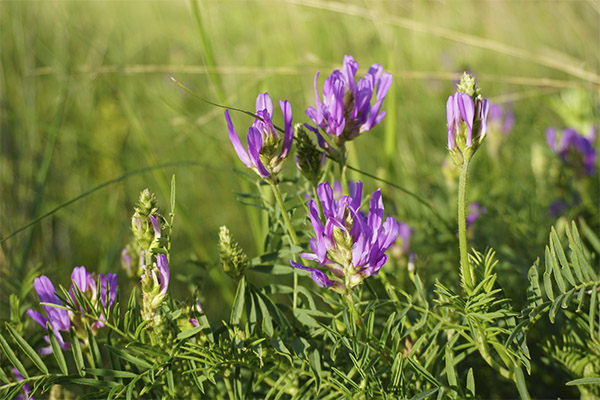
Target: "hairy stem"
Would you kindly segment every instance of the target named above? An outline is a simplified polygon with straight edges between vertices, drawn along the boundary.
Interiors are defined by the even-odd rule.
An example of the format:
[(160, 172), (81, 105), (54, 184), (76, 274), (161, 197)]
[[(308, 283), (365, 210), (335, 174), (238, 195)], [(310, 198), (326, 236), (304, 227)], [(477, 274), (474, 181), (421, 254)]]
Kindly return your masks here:
[(461, 168), (458, 191), (458, 218), (459, 236), (460, 262), (463, 288), (468, 294), (473, 288), (473, 272), (468, 259), (467, 235), (466, 220), (466, 199), (467, 185), (468, 167), (471, 155), (465, 154), (464, 160)]

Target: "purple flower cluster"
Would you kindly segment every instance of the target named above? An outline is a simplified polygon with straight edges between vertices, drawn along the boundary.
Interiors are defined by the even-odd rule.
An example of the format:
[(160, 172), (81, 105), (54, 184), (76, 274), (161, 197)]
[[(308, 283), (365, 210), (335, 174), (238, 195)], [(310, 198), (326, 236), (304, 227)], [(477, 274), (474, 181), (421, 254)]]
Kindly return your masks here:
[(309, 216), (316, 236), (310, 240), (311, 253), (302, 253), (301, 257), (306, 260), (318, 262), (320, 266), (325, 267), (342, 282), (330, 279), (325, 273), (318, 269), (305, 266), (290, 260), (291, 266), (311, 272), (312, 279), (320, 286), (330, 288), (343, 293), (351, 289), (368, 276), (376, 275), (387, 260), (385, 252), (395, 241), (399, 232), (399, 224), (390, 216), (383, 222), (384, 210), (380, 190), (375, 191), (371, 198), (368, 216), (363, 215), (360, 211), (362, 195), (362, 182), (356, 182), (355, 191), (349, 196), (342, 196), (339, 201), (335, 201), (333, 191), (328, 181), (318, 186), (317, 193), (322, 206), (325, 223), (321, 221), (319, 207), (314, 200), (309, 201)]
[[(474, 101), (472, 97), (465, 93), (458, 92), (449, 97), (446, 104), (448, 133), (448, 149), (452, 152), (458, 150), (463, 151), (463, 147), (472, 148), (480, 144), (486, 134), (487, 126), (487, 117), (489, 109), (489, 104), (487, 100), (483, 99)], [(465, 126), (466, 128), (466, 139), (464, 136)]]
[(284, 118), (284, 135), (281, 150), (278, 155), (278, 146), (281, 138), (279, 133), (273, 124), (273, 104), (268, 93), (259, 93), (256, 102), (256, 114), (259, 118), (255, 119), (247, 134), (248, 152), (243, 146), (233, 126), (228, 110), (225, 111), (225, 116), (228, 127), (229, 137), (240, 160), (249, 168), (253, 169), (263, 178), (268, 178), (278, 173), (281, 169), (290, 151), (293, 140), (292, 117), (292, 108), (288, 101), (280, 101), (280, 105)]
[[(316, 104), (316, 108), (311, 106), (305, 111), (309, 118), (340, 147), (345, 141), (353, 139), (362, 133), (369, 130), (381, 122), (385, 116), (385, 112), (380, 109), (392, 83), (392, 74), (384, 73), (381, 65), (373, 64), (366, 75), (357, 82), (355, 77), (358, 69), (358, 63), (349, 55), (345, 55), (342, 70), (335, 70), (325, 81), (323, 86), (322, 101), (318, 89), (318, 82), (319, 72), (315, 75), (314, 85)], [(321, 147), (328, 149), (329, 146), (316, 128), (308, 127), (316, 133)], [(371, 105), (373, 94), (376, 98), (375, 103)]]
[(558, 154), (564, 163), (575, 170), (578, 174), (593, 175), (595, 171), (596, 155), (596, 151), (594, 147), (594, 143), (596, 135), (596, 129), (595, 125), (587, 136), (578, 133), (575, 129), (571, 128), (563, 129), (560, 141), (557, 146), (557, 132), (553, 127), (549, 127), (546, 131), (546, 135), (547, 143), (554, 153)]
[[(75, 290), (75, 286), (93, 302), (96, 300), (98, 289), (100, 290), (100, 296), (102, 304), (106, 308), (111, 307), (116, 299), (117, 283), (117, 274), (99, 275), (100, 289), (97, 286), (98, 281), (93, 273), (87, 273), (84, 266), (74, 268), (71, 277), (73, 283), (69, 292), (74, 305), (79, 306), (74, 294)], [(39, 323), (42, 327), (46, 328), (47, 324), (51, 326), (58, 343), (63, 350), (70, 348), (70, 343), (64, 341), (60, 332), (64, 332), (69, 331), (72, 326), (78, 328), (74, 322), (76, 318), (75, 314), (64, 309), (48, 305), (43, 305), (46, 316), (32, 309), (27, 309), (27, 314), (35, 321)], [(50, 279), (47, 276), (43, 275), (34, 280), (34, 287), (37, 293), (41, 303), (45, 303), (54, 304), (61, 307), (64, 305), (56, 295), (55, 289)], [(40, 354), (48, 354), (53, 351), (50, 345), (39, 350)], [(100, 321), (94, 321), (91, 326), (93, 329), (97, 329), (105, 325)], [(46, 342), (50, 343), (49, 337), (45, 337)], [(111, 293), (107, 298), (107, 293)]]

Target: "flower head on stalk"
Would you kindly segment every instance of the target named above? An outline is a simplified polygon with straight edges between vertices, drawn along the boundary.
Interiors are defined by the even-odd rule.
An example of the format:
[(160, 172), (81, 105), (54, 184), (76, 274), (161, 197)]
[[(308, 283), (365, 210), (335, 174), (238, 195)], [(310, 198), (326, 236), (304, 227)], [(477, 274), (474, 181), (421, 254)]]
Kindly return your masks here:
[[(74, 268), (71, 277), (72, 284), (69, 292), (72, 302), (80, 311), (84, 311), (83, 305), (79, 303), (85, 299), (78, 299), (79, 295), (85, 296), (95, 308), (99, 297), (104, 309), (110, 308), (114, 303), (116, 299), (117, 289), (117, 274), (111, 273), (104, 275), (99, 273), (98, 277), (93, 273), (87, 272), (84, 266)], [(69, 311), (69, 315), (77, 333), (80, 337), (85, 338), (86, 333), (85, 329), (85, 325), (89, 325), (93, 333), (103, 327), (105, 319), (101, 313), (99, 320), (91, 319), (82, 314)]]
[[(249, 168), (253, 169), (263, 178), (269, 178), (280, 172), (284, 162), (288, 156), (293, 142), (292, 109), (289, 102), (281, 100), (280, 105), (284, 118), (284, 132), (283, 139), (273, 124), (273, 104), (268, 93), (260, 93), (256, 99), (256, 118), (248, 131), (247, 139), (248, 145), (248, 151), (244, 148), (234, 127), (229, 114), (229, 110), (224, 111), (230, 140), (240, 160)], [(278, 149), (281, 141), (281, 150)]]
[(352, 196), (342, 196), (339, 201), (334, 200), (333, 190), (328, 182), (318, 185), (317, 193), (323, 209), (324, 224), (321, 218), (318, 205), (314, 200), (309, 201), (309, 216), (316, 236), (310, 240), (310, 246), (313, 253), (301, 253), (301, 257), (306, 260), (318, 262), (320, 266), (328, 269), (337, 279), (330, 279), (327, 274), (319, 269), (305, 266), (289, 260), (293, 267), (309, 271), (315, 283), (322, 287), (331, 288), (341, 293), (346, 293), (357, 285), (367, 276), (376, 275), (387, 260), (385, 252), (393, 243), (398, 235), (400, 225), (390, 216), (383, 222), (383, 205), (380, 190), (374, 192), (371, 199), (368, 216), (363, 215), (360, 211), (362, 195), (362, 182), (358, 181)]
[(471, 157), (484, 140), (487, 130), (487, 117), (489, 109), (489, 104), (487, 100), (482, 97), (473, 77), (464, 72), (461, 82), (458, 86), (458, 91), (449, 97), (446, 103), (448, 135), (448, 148), (452, 155), (457, 165), (462, 165), (465, 159)]
[(557, 145), (557, 132), (553, 127), (549, 127), (546, 131), (546, 136), (547, 142), (552, 151), (559, 155), (564, 164), (572, 168), (579, 176), (588, 175), (593, 175), (595, 171), (596, 155), (596, 151), (594, 147), (594, 143), (596, 135), (596, 127), (594, 126), (587, 135), (579, 134), (576, 129), (570, 128), (564, 129), (559, 143)]
[[(325, 80), (321, 97), (318, 90), (318, 79), (320, 72), (316, 74), (314, 84), (316, 107), (310, 106), (305, 112), (318, 128), (309, 127), (316, 133), (320, 147), (335, 155), (335, 150), (330, 148), (329, 142), (322, 136), (319, 130), (337, 146), (341, 148), (346, 141), (351, 140), (374, 127), (382, 121), (386, 113), (380, 109), (392, 83), (392, 74), (383, 72), (382, 66), (374, 63), (369, 69), (367, 74), (356, 82), (356, 75), (358, 68), (358, 63), (349, 55), (345, 55), (342, 70), (336, 70)], [(374, 93), (376, 99), (374, 104), (371, 104)]]

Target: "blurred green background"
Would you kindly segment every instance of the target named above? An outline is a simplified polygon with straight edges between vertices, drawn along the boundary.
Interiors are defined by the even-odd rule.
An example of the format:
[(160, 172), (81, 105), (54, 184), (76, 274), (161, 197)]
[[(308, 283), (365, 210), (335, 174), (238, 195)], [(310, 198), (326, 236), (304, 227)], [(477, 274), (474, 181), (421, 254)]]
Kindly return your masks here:
[[(509, 136), (500, 137), (498, 131), (472, 163), (469, 198), (480, 202), (488, 209), (474, 239), (480, 251), (490, 245), (499, 251), (503, 269), (524, 280), (527, 269), (542, 252), (551, 223), (546, 211), (556, 192), (542, 177), (552, 163), (552, 153), (545, 146), (545, 127), (587, 126), (598, 119), (600, 8), (598, 1), (226, 1), (168, 1), (0, 1), (1, 112), (0, 185), (0, 235), (3, 239), (32, 220), (103, 183), (143, 168), (168, 163), (166, 167), (131, 175), (90, 194), (2, 242), (1, 256), (3, 316), (9, 293), (29, 287), (34, 270), (48, 274), (55, 283), (69, 284), (68, 273), (78, 264), (99, 272), (121, 272), (120, 251), (129, 239), (129, 219), (139, 192), (146, 187), (157, 194), (163, 211), (168, 213), (170, 178), (177, 174), (177, 208), (170, 270), (190, 288), (198, 284), (205, 298), (217, 288), (228, 301), (232, 284), (218, 268), (217, 227), (226, 224), (251, 257), (261, 254), (265, 220), (259, 210), (241, 205), (236, 192), (257, 190), (232, 170), (242, 167), (228, 140), (223, 110), (200, 101), (174, 84), (172, 76), (204, 99), (253, 111), (257, 92), (268, 91), (274, 100), (287, 99), (293, 104), (294, 122), (309, 122), (303, 111), (314, 102), (313, 80), (317, 70), (321, 71), (320, 83), (350, 53), (360, 63), (359, 77), (375, 62), (394, 75), (394, 83), (384, 106), (387, 116), (383, 123), (353, 143), (349, 163), (418, 193), (452, 224), (456, 216), (454, 187), (442, 170), (446, 152), (445, 101), (464, 69), (476, 74), (486, 98), (513, 108), (517, 122)], [(386, 188), (386, 210), (412, 226), (415, 233), (411, 246), (426, 264), (425, 278), (429, 283), (438, 278), (458, 281), (454, 267), (458, 258), (456, 239), (428, 209), (401, 192)], [(252, 121), (245, 115), (233, 114), (235, 127), (243, 135)], [(370, 192), (383, 184), (360, 175)], [(512, 293), (508, 292), (524, 303), (524, 292)], [(293, 162), (288, 162), (288, 175), (295, 175)], [(221, 308), (209, 301), (205, 309)], [(182, 299), (192, 292), (179, 292)]]

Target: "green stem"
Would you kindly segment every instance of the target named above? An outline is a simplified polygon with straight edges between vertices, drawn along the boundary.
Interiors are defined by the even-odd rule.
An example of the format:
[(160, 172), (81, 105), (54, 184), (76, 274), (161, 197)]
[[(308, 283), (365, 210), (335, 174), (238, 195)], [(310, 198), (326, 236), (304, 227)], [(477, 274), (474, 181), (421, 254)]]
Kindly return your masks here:
[(468, 256), (467, 238), (466, 217), (466, 199), (467, 185), (468, 167), (470, 159), (470, 155), (465, 153), (462, 167), (460, 172), (458, 192), (458, 218), (459, 236), (460, 262), (463, 288), (468, 294), (473, 288), (473, 272), (469, 263)]
[[(293, 227), (286, 208), (278, 185), (272, 181), (268, 181), (272, 188), (274, 195), (279, 206), (281, 211), (282, 216), (288, 232), (289, 237), (291, 241), (295, 246), (299, 246), (300, 244)], [(296, 268), (293, 268), (293, 302), (292, 300), (293, 310), (297, 309), (296, 308), (297, 302), (297, 295), (298, 277)]]
[(351, 313), (354, 324), (352, 327), (353, 329), (353, 333), (357, 332), (356, 331), (356, 327), (361, 325), (361, 319), (355, 304), (351, 290), (348, 289), (348, 290), (345, 296), (346, 301)]

